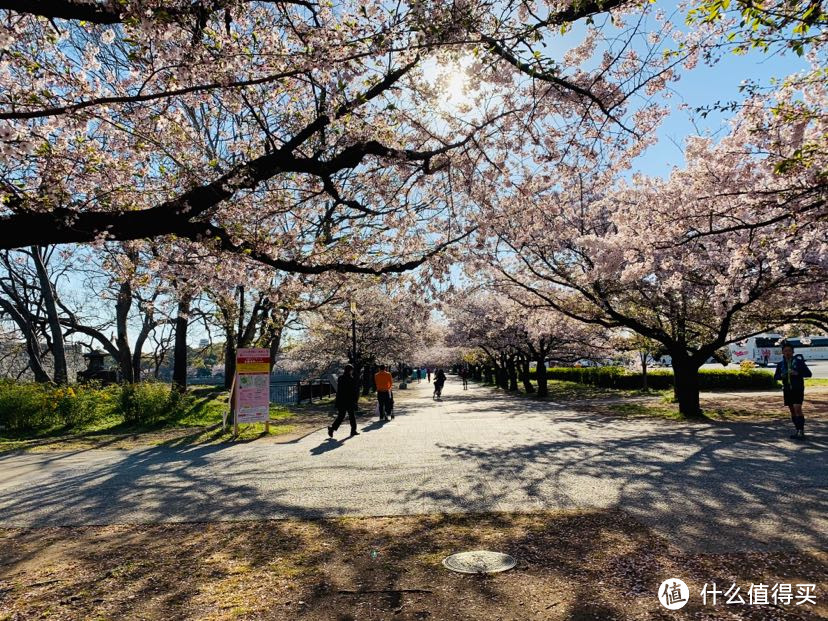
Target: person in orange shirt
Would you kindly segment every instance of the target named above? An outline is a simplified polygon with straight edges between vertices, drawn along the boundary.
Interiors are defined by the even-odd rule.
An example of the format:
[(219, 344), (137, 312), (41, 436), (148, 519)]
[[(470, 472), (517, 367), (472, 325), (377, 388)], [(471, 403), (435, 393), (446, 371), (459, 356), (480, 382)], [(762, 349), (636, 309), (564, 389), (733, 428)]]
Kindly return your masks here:
[(377, 396), (379, 407), (379, 414), (380, 420), (388, 420), (389, 416), (393, 419), (394, 415), (392, 409), (392, 401), (391, 392), (393, 381), (392, 375), (386, 369), (386, 365), (381, 365), (378, 372), (374, 376), (375, 385), (377, 392)]

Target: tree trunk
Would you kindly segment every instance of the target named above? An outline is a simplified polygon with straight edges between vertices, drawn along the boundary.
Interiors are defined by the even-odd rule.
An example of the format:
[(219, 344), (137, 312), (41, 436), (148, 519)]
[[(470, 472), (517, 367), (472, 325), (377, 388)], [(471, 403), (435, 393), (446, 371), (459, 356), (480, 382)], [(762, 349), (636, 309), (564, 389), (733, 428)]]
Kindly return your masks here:
[(281, 337), (281, 331), (270, 340), (269, 347), (269, 354), (270, 360), (269, 369), (269, 373), (272, 374), (276, 356), (278, 355), (280, 349)]
[(519, 364), (520, 378), (524, 386), (524, 388), (527, 394), (534, 394), (535, 389), (530, 380), (530, 362), (528, 358), (520, 360)]
[(56, 296), (47, 272), (39, 247), (35, 246), (30, 248), (37, 273), (52, 340), (52, 353), (54, 361), (54, 371), (53, 378), (55, 383), (65, 385), (68, 381), (68, 374), (65, 345), (62, 328), (59, 318), (56, 303)]
[(284, 331), (284, 327), (287, 321), (289, 313), (280, 309), (274, 309), (271, 313), (270, 324), (266, 334), (267, 338), (267, 345), (269, 349), (270, 361), (270, 373), (272, 374), (276, 356), (277, 356), (280, 350), (281, 342), (281, 337)]
[(129, 311), (132, 303), (132, 296), (131, 285), (125, 281), (120, 285), (116, 301), (116, 345), (118, 352), (118, 363), (121, 375), (121, 381), (128, 383), (134, 383), (135, 379), (133, 371), (132, 360), (128, 337), (128, 327), (127, 327)]
[(235, 373), (236, 351), (235, 334), (232, 327), (225, 326), (225, 374), (224, 389), (230, 389)]
[(544, 398), (548, 396), (547, 369), (545, 365), (545, 360), (543, 357), (536, 360), (537, 367), (536, 372), (536, 381), (538, 386), (537, 391), (537, 396)]
[(506, 366), (508, 377), (508, 391), (518, 391), (518, 372), (516, 362), (514, 357), (510, 356), (507, 360)]
[(182, 393), (186, 392), (187, 386), (187, 373), (188, 361), (187, 338), (191, 297), (185, 294), (180, 299), (178, 305), (175, 323), (175, 337), (172, 382), (175, 390)]
[(679, 410), (685, 417), (692, 418), (697, 418), (702, 416), (702, 412), (699, 404), (699, 376), (698, 374), (699, 366), (693, 363), (685, 357), (684, 359), (678, 358), (671, 353), (673, 362), (674, 378), (674, 395), (679, 404)]
[(644, 392), (648, 392), (648, 388), (647, 365), (647, 359), (648, 355), (645, 353), (641, 355), (642, 369), (642, 380), (643, 384), (642, 388)]
[(142, 377), (143, 348), (149, 335), (155, 328), (157, 324), (150, 316), (145, 318), (145, 322), (142, 327), (141, 331), (136, 339), (132, 355), (133, 376), (135, 382), (140, 382)]
[(500, 364), (495, 366), (495, 375), (497, 386), (505, 390), (508, 390), (508, 375), (503, 365)]
[(372, 365), (366, 364), (363, 370), (362, 379), (362, 396), (368, 396), (374, 387), (372, 380), (373, 378), (371, 377)]
[(29, 366), (33, 373), (36, 383), (49, 383), (51, 380), (42, 363), (37, 343), (32, 344), (28, 339), (27, 342), (27, 351), (29, 355)]
[(29, 362), (28, 366), (32, 370), (36, 382), (41, 383), (46, 383), (51, 381), (51, 379), (43, 366), (38, 339), (38, 335), (33, 326), (23, 315), (13, 303), (4, 299), (0, 299), (0, 307), (9, 314), (18, 327), (25, 338), (26, 346)]

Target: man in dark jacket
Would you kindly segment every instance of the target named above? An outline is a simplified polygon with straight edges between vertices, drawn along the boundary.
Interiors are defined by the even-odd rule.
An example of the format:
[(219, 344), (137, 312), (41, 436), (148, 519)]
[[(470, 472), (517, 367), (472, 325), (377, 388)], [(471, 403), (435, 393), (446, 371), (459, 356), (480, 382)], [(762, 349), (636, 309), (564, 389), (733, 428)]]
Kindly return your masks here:
[(446, 379), (445, 373), (442, 368), (438, 368), (435, 374), (434, 385), (434, 391), (433, 398), (438, 400), (441, 396), (442, 392)]
[(349, 364), (344, 367), (343, 374), (338, 378), (335, 403), (336, 407), (338, 411), (338, 415), (333, 425), (328, 427), (328, 435), (332, 438), (334, 433), (343, 421), (346, 413), (348, 413), (351, 430), (351, 436), (359, 435), (356, 427), (355, 412), (357, 407), (358, 393), (358, 386), (356, 380), (353, 375), (353, 366)]
[(775, 379), (782, 380), (784, 404), (789, 407), (792, 419), (795, 426), (795, 432), (790, 438), (797, 439), (804, 438), (804, 416), (802, 412), (802, 406), (804, 399), (804, 379), (812, 376), (812, 372), (808, 368), (802, 355), (794, 356), (794, 347), (788, 343), (784, 343), (782, 348), (783, 358), (777, 365), (775, 373)]

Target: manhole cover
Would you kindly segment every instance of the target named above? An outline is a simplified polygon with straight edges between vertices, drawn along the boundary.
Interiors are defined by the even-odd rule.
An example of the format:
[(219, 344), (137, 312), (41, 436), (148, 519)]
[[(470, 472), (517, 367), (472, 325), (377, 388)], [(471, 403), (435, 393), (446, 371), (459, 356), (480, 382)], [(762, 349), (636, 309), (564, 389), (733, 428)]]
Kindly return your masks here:
[(512, 556), (502, 553), (480, 550), (478, 551), (471, 551), (454, 554), (444, 559), (442, 564), (448, 569), (456, 572), (473, 574), (480, 573), (494, 573), (508, 570), (516, 566), (516, 561)]

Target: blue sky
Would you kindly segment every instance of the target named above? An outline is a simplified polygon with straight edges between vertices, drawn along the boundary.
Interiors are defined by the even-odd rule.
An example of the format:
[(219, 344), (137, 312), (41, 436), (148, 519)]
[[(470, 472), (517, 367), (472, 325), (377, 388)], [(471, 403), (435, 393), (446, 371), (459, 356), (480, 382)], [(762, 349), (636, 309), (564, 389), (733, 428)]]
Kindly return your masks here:
[(807, 68), (804, 61), (792, 54), (774, 55), (752, 51), (742, 57), (728, 52), (720, 62), (711, 67), (701, 64), (691, 71), (683, 71), (681, 79), (671, 85), (674, 92), (670, 104), (673, 111), (658, 130), (659, 142), (634, 161), (636, 169), (650, 175), (666, 176), (673, 166), (680, 166), (684, 163), (683, 146), (685, 137), (698, 134), (700, 130), (715, 136), (727, 131), (726, 122), (731, 113), (710, 113), (706, 119), (691, 110), (679, 110), (679, 106), (684, 103), (693, 108), (710, 105), (714, 103), (744, 99), (738, 89), (742, 80), (749, 79), (768, 86), (772, 77), (782, 78), (796, 71)]

